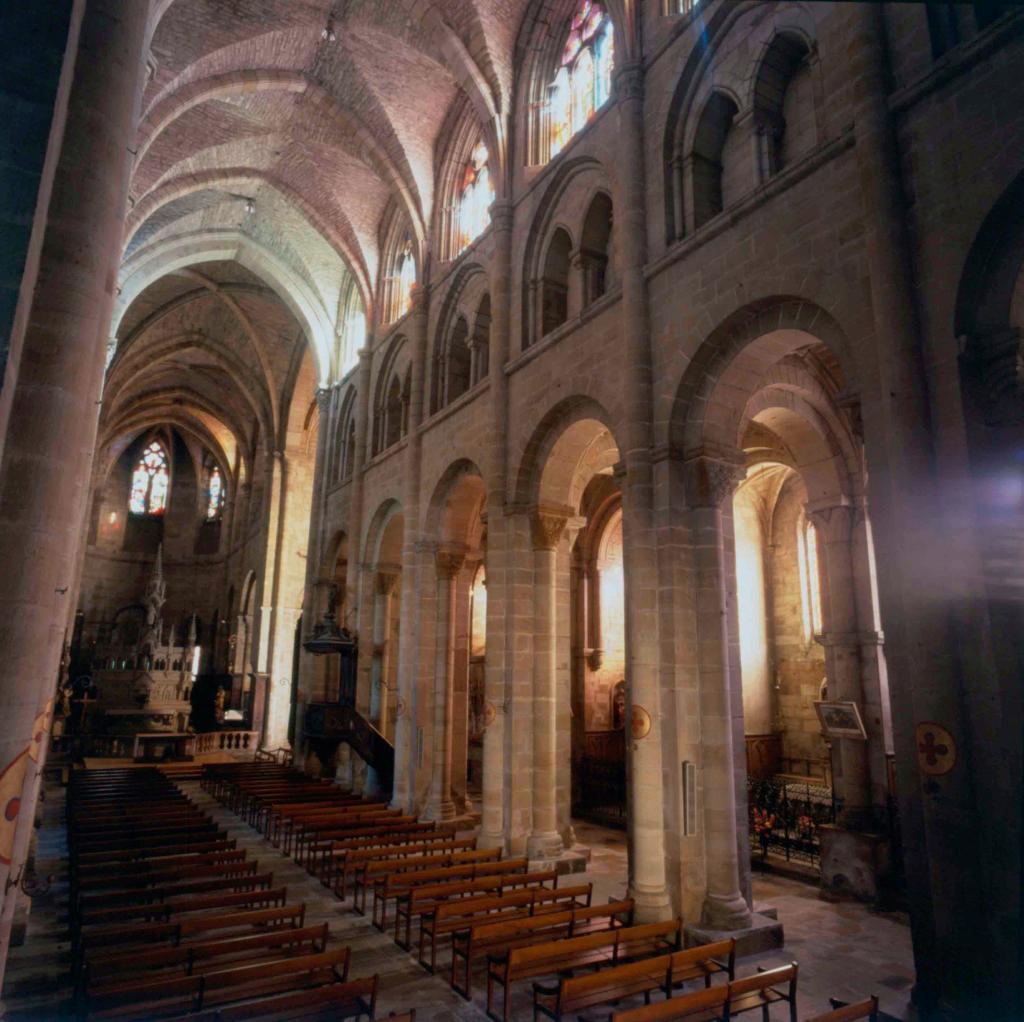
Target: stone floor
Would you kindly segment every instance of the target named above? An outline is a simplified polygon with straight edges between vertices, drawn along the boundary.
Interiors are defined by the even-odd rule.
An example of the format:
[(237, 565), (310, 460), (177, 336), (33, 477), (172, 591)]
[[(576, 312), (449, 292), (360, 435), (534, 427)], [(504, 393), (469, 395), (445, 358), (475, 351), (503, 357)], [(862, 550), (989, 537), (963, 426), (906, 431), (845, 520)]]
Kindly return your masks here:
[[(827, 1008), (829, 995), (849, 999), (877, 992), (885, 1012), (904, 1019), (913, 976), (908, 925), (900, 916), (875, 912), (860, 905), (824, 901), (814, 887), (784, 878), (756, 878), (754, 890), (757, 905), (775, 907), (786, 929), (787, 948), (742, 960), (738, 971), (746, 975), (758, 965), (767, 966), (797, 960), (800, 964), (800, 1018)], [(416, 1006), (418, 1022), (449, 1022), (454, 1019), (484, 1020), (484, 977), (475, 975), (472, 1003), (455, 994), (440, 975), (431, 976), (365, 918), (357, 915), (233, 815), (190, 783), (189, 791), (265, 869), (272, 868), (277, 882), (288, 886), (290, 902), (306, 902), (308, 923), (329, 921), (334, 939), (352, 947), (352, 976), (380, 974), (379, 1017)], [(38, 872), (57, 874), (52, 892), (35, 900), (25, 945), (12, 949), (2, 996), (11, 1022), (57, 1019), (69, 1016), (68, 950), (65, 921), (66, 873), (65, 846), (62, 822), (63, 790), (50, 786), (39, 836)], [(626, 883), (625, 834), (579, 822), (577, 840), (593, 849), (589, 872), (572, 878), (594, 881), (594, 901), (624, 896)], [(514, 1018), (531, 1019), (530, 984), (520, 984), (513, 999)]]

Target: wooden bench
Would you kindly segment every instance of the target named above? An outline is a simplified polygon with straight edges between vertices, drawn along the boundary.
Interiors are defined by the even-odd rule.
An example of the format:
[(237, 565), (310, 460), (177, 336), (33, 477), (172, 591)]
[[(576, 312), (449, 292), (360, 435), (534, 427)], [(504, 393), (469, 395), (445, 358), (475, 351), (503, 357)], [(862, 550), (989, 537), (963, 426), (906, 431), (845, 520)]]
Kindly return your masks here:
[(88, 965), (90, 951), (100, 947), (107, 948), (128, 943), (135, 944), (179, 944), (188, 939), (216, 932), (243, 934), (256, 928), (267, 929), (289, 927), (298, 929), (305, 925), (305, 904), (211, 914), (204, 914), (196, 917), (164, 922), (135, 924), (97, 928), (91, 933), (83, 936), (77, 952), (78, 962)]
[(210, 864), (187, 866), (176, 866), (142, 873), (103, 878), (103, 883), (93, 881), (89, 888), (94, 891), (99, 889), (123, 892), (135, 889), (145, 889), (180, 882), (217, 877), (230, 878), (256, 873), (259, 865), (258, 860), (247, 860), (239, 858)]
[(435, 833), (441, 833), (433, 822), (417, 822), (414, 817), (403, 816), (388, 819), (383, 822), (368, 820), (355, 821), (352, 825), (306, 835), (301, 847), (297, 846), (296, 861), (305, 862), (306, 868), (328, 886), (340, 886), (340, 897), (345, 898), (346, 880), (355, 869), (345, 869), (345, 877), (339, 877), (338, 872), (346, 864), (348, 849), (362, 847), (380, 847), (416, 843)]
[(788, 1003), (790, 1022), (797, 1022), (796, 992), (798, 968), (796, 961), (788, 965), (762, 971), (729, 983), (728, 1018), (747, 1011), (761, 1010), (764, 1018), (768, 1019), (771, 1006), (778, 1003)]
[[(435, 971), (439, 940), (465, 930), (478, 923), (508, 919), (551, 911), (563, 911), (571, 907), (586, 907), (591, 904), (592, 883), (561, 888), (531, 887), (506, 889), (504, 877), (486, 877), (473, 883), (493, 883), (496, 879), (503, 883), (492, 891), (437, 903), (434, 910), (421, 913), (418, 960), (430, 972)], [(429, 962), (425, 954), (425, 945), (429, 945)], [(531, 874), (521, 874), (525, 878)]]
[(205, 1008), (303, 987), (316, 987), (346, 981), (350, 950), (346, 948), (211, 971), (199, 975), (138, 980), (106, 986), (101, 994), (90, 994), (85, 998), (80, 1017), (91, 1020), (152, 1019), (201, 1011)]
[[(111, 891), (93, 895), (81, 895), (73, 909), (76, 916), (87, 917), (95, 910), (109, 907), (151, 904), (158, 904), (173, 898), (196, 894), (268, 889), (273, 886), (273, 873), (257, 874), (253, 868), (237, 875), (184, 882), (157, 887), (134, 888), (124, 891)], [(258, 865), (254, 862), (246, 865)]]
[(97, 861), (94, 857), (155, 847), (185, 841), (192, 842), (227, 837), (226, 831), (213, 821), (205, 821), (201, 823), (186, 823), (139, 834), (134, 832), (122, 833), (119, 828), (117, 837), (105, 836), (75, 841), (73, 847), (68, 847), (74, 861)]
[(194, 912), (209, 911), (229, 908), (280, 905), (286, 904), (287, 892), (285, 887), (275, 889), (257, 890), (238, 892), (221, 892), (199, 896), (171, 898), (156, 904), (113, 906), (95, 909), (87, 916), (83, 916), (83, 923), (87, 926), (141, 919), (151, 921), (164, 920)]
[[(510, 891), (518, 888), (544, 890), (547, 883), (557, 886), (558, 878), (557, 871), (550, 870), (531, 873), (497, 873), (488, 871), (487, 875), (467, 880), (451, 880), (414, 886), (395, 898), (395, 942), (406, 951), (411, 947), (411, 930), (414, 917), (420, 919), (432, 915), (440, 905), (450, 902), (463, 902), (469, 898), (501, 895), (506, 887)], [(404, 940), (401, 934), (404, 926)]]
[(616, 966), (637, 959), (664, 954), (680, 947), (681, 921), (670, 920), (593, 933), (561, 940), (512, 949), (501, 955), (489, 955), (486, 1006), (487, 1014), (498, 1019), (492, 1009), (493, 988), (501, 986), (503, 993), (501, 1019), (505, 1022), (509, 1017), (512, 983), (547, 975), (606, 965)]
[(832, 1010), (811, 1018), (806, 1022), (857, 1022), (857, 1020), (867, 1019), (874, 1022), (878, 1019), (878, 997), (873, 995), (869, 999), (851, 1004), (841, 1004), (831, 998)]
[(82, 988), (93, 993), (102, 993), (105, 987), (116, 981), (124, 982), (132, 978), (151, 978), (162, 970), (166, 973), (171, 970), (187, 975), (197, 974), (244, 956), (246, 965), (268, 956), (279, 958), (287, 955), (323, 952), (329, 939), (329, 927), (326, 922), (315, 926), (277, 929), (229, 939), (199, 941), (166, 947), (147, 948), (97, 954), (91, 957), (81, 976)]
[[(402, 896), (416, 886), (459, 879), (470, 880), (485, 876), (493, 876), (526, 871), (527, 859), (499, 860), (500, 848), (483, 852), (474, 851), (446, 853), (438, 856), (428, 855), (401, 861), (420, 864), (410, 869), (393, 869), (373, 879), (372, 923), (382, 932), (387, 929), (387, 908), (389, 901)], [(434, 858), (440, 859), (435, 866), (425, 861)], [(365, 900), (365, 882), (363, 890)]]
[(576, 936), (584, 933), (616, 928), (621, 925), (620, 916), (631, 918), (634, 907), (632, 898), (601, 905), (545, 912), (498, 921), (488, 921), (474, 924), (467, 929), (453, 933), (450, 980), (451, 986), (467, 1000), (471, 999), (472, 970), (475, 963), (491, 955), (501, 955), (515, 948)]
[(667, 1000), (617, 1012), (611, 1016), (611, 1022), (711, 1022), (715, 1020), (728, 1018), (728, 988), (724, 984)]
[(137, 863), (153, 859), (165, 858), (186, 854), (198, 854), (232, 850), (236, 848), (238, 841), (222, 836), (202, 835), (194, 839), (163, 843), (147, 846), (137, 846), (115, 850), (84, 853), (76, 857), (75, 867), (81, 869), (88, 869), (95, 865), (111, 865), (118, 864), (125, 868), (134, 869)]
[[(379, 978), (375, 975), (369, 978), (331, 984), (307, 990), (296, 991), (208, 1011), (179, 1016), (166, 1022), (297, 1022), (334, 1022), (341, 1019), (367, 1017), (367, 1022), (373, 1022)], [(393, 1017), (393, 1022), (414, 1022), (415, 1012)]]
[(387, 821), (410, 823), (417, 822), (415, 817), (404, 814), (398, 809), (387, 807), (359, 807), (351, 811), (324, 813), (296, 818), (288, 817), (281, 822), (280, 845), (286, 854), (293, 855), (300, 863), (306, 854), (304, 849), (311, 842), (324, 839), (320, 835), (327, 835), (336, 830), (343, 833), (355, 829), (387, 825)]

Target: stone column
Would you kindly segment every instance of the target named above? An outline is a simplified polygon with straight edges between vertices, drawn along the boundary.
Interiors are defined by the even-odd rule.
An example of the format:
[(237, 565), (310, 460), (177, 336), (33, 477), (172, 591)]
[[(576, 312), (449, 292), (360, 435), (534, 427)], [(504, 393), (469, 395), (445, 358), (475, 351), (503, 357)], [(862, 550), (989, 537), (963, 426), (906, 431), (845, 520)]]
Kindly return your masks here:
[(557, 750), (556, 717), (556, 586), (557, 550), (568, 521), (565, 515), (536, 510), (531, 520), (534, 557), (534, 659), (532, 705), (533, 743), (532, 829), (527, 845), (530, 859), (552, 859), (564, 851), (562, 838), (558, 828), (556, 790)]
[(416, 731), (418, 719), (418, 679), (419, 669), (417, 597), (418, 572), (419, 504), (422, 440), (420, 433), (424, 403), (424, 378), (427, 344), (427, 292), (421, 285), (412, 288), (412, 310), (408, 319), (408, 331), (412, 352), (411, 378), (409, 402), (409, 426), (406, 448), (405, 469), (403, 557), (399, 651), (399, 706), (396, 718), (394, 806), (416, 811)]
[(374, 678), (371, 688), (370, 715), (371, 720), (382, 734), (386, 734), (388, 723), (388, 708), (387, 689), (392, 651), (390, 647), (390, 641), (393, 594), (399, 579), (399, 573), (394, 571), (378, 571), (376, 577), (376, 594), (373, 644), (380, 652), (378, 659), (379, 678)]
[(662, 721), (659, 679), (658, 570), (653, 523), (653, 385), (647, 286), (644, 270), (647, 260), (646, 188), (644, 174), (644, 74), (641, 64), (627, 64), (615, 78), (620, 122), (622, 188), (615, 212), (616, 230), (622, 253), (622, 331), (630, 370), (626, 385), (627, 418), (622, 455), (624, 566), (626, 605), (626, 685), (629, 720), (643, 721), (643, 727), (627, 733), (627, 764), (630, 892), (637, 905), (637, 918), (645, 921), (669, 917), (671, 911), (666, 882), (664, 822), (665, 816), (662, 761)]
[[(34, 292), (22, 296), (25, 330), (20, 364), (9, 367), (4, 390), (11, 395), (11, 413), (0, 462), (0, 559), (6, 578), (0, 597), (0, 649), (5, 667), (0, 693), (6, 725), (0, 740), (0, 767), (8, 802), (20, 798), (21, 814), (7, 817), (0, 831), (0, 881), (21, 869), (28, 849), (38, 788), (38, 772), (28, 768), (35, 719), (50, 697), (60, 661), (67, 597), (73, 579), (81, 519), (68, 509), (80, 506), (92, 466), (82, 458), (82, 439), (96, 436), (100, 392), (121, 243), (131, 157), (130, 151), (142, 86), (143, 44), (148, 5), (95, 0), (84, 13), (62, 144), (55, 171)], [(16, 894), (1, 887), (4, 899), (0, 926), (0, 947), (6, 949)]]
[[(915, 999), (922, 1012), (953, 1017), (1016, 1017), (1024, 988), (1020, 966), (1021, 901), (1006, 894), (1021, 889), (1020, 778), (1006, 768), (1007, 722), (1002, 718), (1001, 680), (991, 661), (985, 625), (979, 621), (966, 580), (975, 567), (937, 519), (945, 501), (936, 481), (935, 429), (929, 407), (929, 383), (944, 383), (935, 375), (940, 353), (924, 350), (915, 302), (917, 292), (896, 122), (890, 107), (891, 80), (885, 11), (876, 4), (850, 5), (845, 34), (855, 129), (855, 149), (864, 214), (864, 243), (874, 332), (873, 378), (863, 380), (862, 405), (880, 571), (879, 586), (892, 688), (900, 820), (917, 976)], [(918, 726), (933, 721), (949, 731), (961, 753), (946, 773), (930, 775), (921, 756)], [(1013, 721), (1015, 746), (1020, 747), (1019, 721)]]
[(454, 609), (456, 590), (455, 579), (465, 559), (464, 551), (441, 549), (436, 556), (437, 578), (433, 715), (433, 746), (430, 797), (424, 812), (425, 819), (442, 820), (453, 818), (456, 811), (451, 798), (454, 645)]
[(366, 345), (359, 352), (359, 364), (356, 386), (356, 439), (353, 463), (349, 517), (348, 555), (349, 561), (346, 584), (349, 591), (345, 603), (345, 625), (352, 631), (357, 631), (358, 607), (361, 598), (360, 577), (363, 558), (362, 541), (362, 530), (364, 511), (364, 467), (370, 447), (369, 422), (370, 394), (372, 382), (372, 338), (368, 338)]
[(739, 461), (722, 461), (699, 455), (686, 462), (687, 499), (697, 580), (696, 600), (704, 830), (707, 890), (702, 911), (702, 923), (714, 929), (735, 930), (750, 926), (751, 912), (741, 893), (735, 786), (735, 762), (732, 721), (732, 686), (740, 681), (730, 676), (725, 550), (722, 503), (731, 498), (743, 470)]
[(513, 207), (509, 201), (499, 200), (491, 206), (491, 228), (494, 250), (490, 283), (492, 313), (489, 358), (490, 401), (492, 414), (488, 472), (486, 576), (488, 593), (486, 625), (485, 682), (485, 729), (483, 741), (481, 847), (506, 847), (507, 825), (504, 809), (505, 776), (506, 708), (509, 697), (506, 681), (508, 604), (511, 596), (507, 573), (509, 524), (505, 515), (507, 478), (508, 388), (505, 366), (510, 354), (511, 280), (511, 258)]
[[(851, 545), (853, 508), (841, 503), (825, 507), (807, 508), (805, 512), (814, 525), (820, 553), (819, 562), (823, 568), (823, 631), (820, 637), (826, 656), (826, 673), (829, 683), (829, 698), (854, 702), (864, 716), (864, 703), (861, 683), (860, 640), (856, 601), (856, 593)], [(837, 822), (845, 828), (860, 829), (870, 826), (870, 787), (866, 741), (847, 738), (832, 739), (833, 786), (841, 805)]]

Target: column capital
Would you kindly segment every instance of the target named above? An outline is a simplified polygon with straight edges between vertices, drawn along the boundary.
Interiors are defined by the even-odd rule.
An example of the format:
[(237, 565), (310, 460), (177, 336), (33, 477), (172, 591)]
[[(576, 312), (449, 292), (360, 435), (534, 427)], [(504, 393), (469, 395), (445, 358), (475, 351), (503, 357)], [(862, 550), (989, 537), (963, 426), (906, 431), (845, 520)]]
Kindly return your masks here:
[(377, 591), (380, 595), (385, 596), (389, 595), (394, 589), (400, 577), (400, 572), (393, 569), (391, 570), (377, 570), (375, 578)]
[(452, 580), (461, 569), (466, 557), (466, 549), (453, 546), (438, 547), (435, 557), (438, 579)]
[(562, 509), (558, 508), (534, 507), (530, 513), (530, 524), (534, 550), (554, 550), (558, 545), (572, 516), (571, 509), (567, 508)]
[(615, 76), (616, 95), (619, 100), (631, 100), (642, 99), (644, 94), (644, 74), (642, 62), (637, 61), (624, 64), (617, 72)]
[(809, 503), (805, 507), (805, 514), (819, 532), (825, 542), (841, 542), (850, 540), (855, 517), (855, 508), (846, 497), (836, 500), (831, 499)]
[(721, 455), (701, 453), (688, 457), (684, 462), (685, 484), (687, 502), (690, 508), (720, 507), (728, 496), (730, 498), (745, 475), (745, 464), (741, 454), (737, 452)]
[(514, 205), (509, 199), (496, 199), (489, 208), (492, 230), (496, 232), (509, 232), (513, 229), (514, 213)]

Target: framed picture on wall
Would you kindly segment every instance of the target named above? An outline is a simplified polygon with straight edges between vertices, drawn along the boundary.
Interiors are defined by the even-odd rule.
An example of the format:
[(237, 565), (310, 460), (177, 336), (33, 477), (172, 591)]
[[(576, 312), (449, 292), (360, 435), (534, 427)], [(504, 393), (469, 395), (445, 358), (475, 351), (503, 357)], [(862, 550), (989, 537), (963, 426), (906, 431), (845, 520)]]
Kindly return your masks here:
[(852, 701), (814, 701), (814, 706), (825, 734), (830, 738), (845, 738), (866, 740), (867, 734), (856, 703)]

